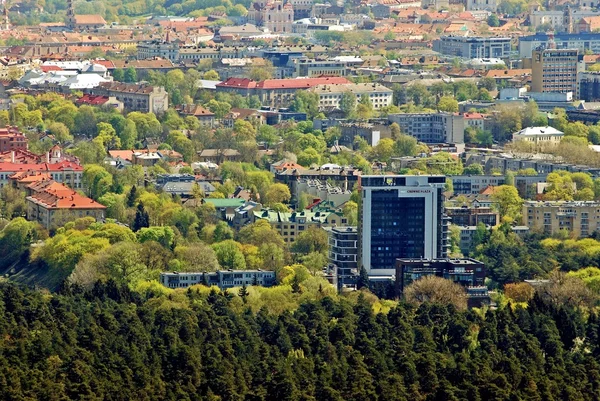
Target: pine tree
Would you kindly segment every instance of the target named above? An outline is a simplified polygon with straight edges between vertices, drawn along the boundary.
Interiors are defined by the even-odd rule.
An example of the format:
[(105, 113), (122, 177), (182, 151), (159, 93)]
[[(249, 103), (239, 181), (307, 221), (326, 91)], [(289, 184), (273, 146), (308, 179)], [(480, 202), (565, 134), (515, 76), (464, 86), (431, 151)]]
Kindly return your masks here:
[(243, 284), (238, 293), (238, 294), (242, 299), (243, 303), (246, 304), (248, 295), (249, 294), (247, 289), (246, 284)]
[(357, 282), (357, 289), (365, 288), (369, 289), (370, 288), (369, 283), (369, 279), (368, 274), (364, 268), (365, 267), (361, 267), (360, 269), (359, 276)]
[(137, 195), (137, 189), (135, 185), (133, 185), (127, 197), (127, 206), (129, 207), (133, 207), (135, 204), (136, 199)]
[(301, 289), (299, 280), (297, 276), (295, 275), (291, 285), (292, 287), (292, 293), (299, 294), (303, 293), (302, 292), (302, 289)]
[(149, 220), (149, 216), (142, 203), (140, 202), (138, 205), (136, 212), (135, 219), (133, 225), (133, 231), (137, 231), (136, 232), (142, 228), (149, 227), (150, 225)]

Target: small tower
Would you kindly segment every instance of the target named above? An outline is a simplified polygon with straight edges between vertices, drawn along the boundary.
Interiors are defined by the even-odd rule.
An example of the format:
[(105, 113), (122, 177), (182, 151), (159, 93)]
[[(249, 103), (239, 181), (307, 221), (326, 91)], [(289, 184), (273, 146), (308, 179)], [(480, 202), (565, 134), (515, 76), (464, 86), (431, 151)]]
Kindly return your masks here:
[(76, 24), (75, 17), (74, 0), (67, 0), (67, 17), (66, 24), (67, 28), (74, 29)]
[(10, 28), (10, 23), (9, 19), (8, 8), (6, 3), (4, 3), (4, 8), (3, 12), (4, 16), (3, 27), (4, 30), (9, 30)]

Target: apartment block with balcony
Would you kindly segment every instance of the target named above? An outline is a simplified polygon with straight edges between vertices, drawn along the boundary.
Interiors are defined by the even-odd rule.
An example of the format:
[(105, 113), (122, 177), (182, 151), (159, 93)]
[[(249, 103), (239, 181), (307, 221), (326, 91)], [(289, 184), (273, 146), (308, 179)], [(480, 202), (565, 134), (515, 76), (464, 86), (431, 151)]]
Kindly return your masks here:
[(346, 226), (347, 227), (327, 227), (323, 229), (328, 233), (329, 243), (329, 264), (336, 266), (338, 288), (340, 289), (347, 285), (356, 285), (356, 278), (358, 274), (358, 232), (356, 227)]
[(537, 202), (532, 201), (524, 203), (522, 216), (523, 220), (523, 224), (529, 227), (531, 231), (552, 235), (563, 231), (567, 231), (574, 237), (586, 237), (600, 229), (600, 202), (588, 201), (555, 201)]

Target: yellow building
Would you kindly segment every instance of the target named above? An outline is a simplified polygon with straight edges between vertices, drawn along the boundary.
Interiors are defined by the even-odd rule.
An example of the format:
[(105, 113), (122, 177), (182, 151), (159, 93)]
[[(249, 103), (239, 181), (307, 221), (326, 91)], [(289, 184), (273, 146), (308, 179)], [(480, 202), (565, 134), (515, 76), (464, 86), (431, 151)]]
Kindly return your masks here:
[(573, 237), (586, 237), (600, 228), (600, 203), (591, 201), (574, 201), (568, 202), (564, 201), (542, 202), (529, 201), (524, 203), (522, 216), (524, 225), (528, 226), (531, 231), (547, 234), (555, 234), (562, 231), (569, 231)]

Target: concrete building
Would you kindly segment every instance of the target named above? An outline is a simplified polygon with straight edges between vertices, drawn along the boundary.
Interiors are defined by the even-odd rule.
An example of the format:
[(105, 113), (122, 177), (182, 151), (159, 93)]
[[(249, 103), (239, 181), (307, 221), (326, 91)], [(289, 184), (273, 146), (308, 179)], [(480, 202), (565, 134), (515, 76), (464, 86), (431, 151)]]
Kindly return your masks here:
[(400, 113), (398, 114), (389, 114), (388, 118), (391, 123), (397, 122), (400, 127), (402, 132), (412, 136), (425, 143), (440, 143), (459, 144), (464, 143), (464, 133), (465, 125), (463, 115), (448, 113)]
[(319, 110), (326, 110), (339, 109), (342, 98), (345, 93), (351, 93), (355, 95), (358, 103), (363, 95), (368, 97), (375, 110), (393, 105), (393, 90), (389, 89), (383, 85), (370, 83), (351, 84), (326, 84), (314, 86), (311, 90), (319, 95)]
[(447, 257), (448, 241), (448, 218), (444, 215), (443, 198), (446, 178), (442, 176), (362, 176), (359, 185), (359, 191), (361, 199), (359, 210), (359, 267), (364, 267), (370, 276), (391, 276), (395, 274), (396, 258), (443, 258)]
[(337, 207), (346, 202), (349, 201), (352, 193), (351, 189), (335, 186), (327, 182), (316, 179), (304, 178), (299, 178), (294, 188), (295, 192), (291, 196), (298, 201), (300, 194), (308, 194), (314, 199), (318, 199), (322, 201), (329, 202), (335, 207)]
[(305, 58), (295, 60), (296, 68), (295, 76), (300, 77), (309, 77), (332, 76), (348, 76), (348, 66), (345, 62), (333, 60), (317, 60)]
[(577, 92), (577, 71), (583, 68), (583, 63), (579, 64), (579, 51), (576, 49), (550, 49), (544, 49), (534, 50), (532, 54), (532, 81), (531, 86), (532, 92)]
[(512, 141), (524, 141), (532, 143), (537, 145), (541, 144), (558, 145), (562, 139), (564, 135), (564, 133), (550, 126), (544, 127), (528, 127), (521, 130), (513, 134)]
[(505, 184), (505, 176), (487, 175), (462, 175), (460, 176), (450, 176), (449, 178), (452, 182), (455, 195), (462, 195), (477, 194), (489, 186), (497, 186)]
[(103, 220), (106, 207), (66, 186), (52, 180), (48, 180), (31, 184), (28, 188), (32, 195), (26, 197), (27, 209), (27, 219), (31, 221), (36, 221), (48, 229), (59, 227), (70, 221), (84, 217), (92, 217), (98, 221)]
[(166, 287), (171, 288), (187, 288), (193, 285), (202, 284), (209, 286), (217, 286), (222, 290), (235, 287), (249, 286), (256, 285), (266, 287), (270, 287), (276, 284), (276, 274), (274, 271), (258, 270), (224, 270), (213, 272), (165, 272), (160, 274), (159, 282)]
[(179, 42), (171, 42), (167, 39), (166, 41), (156, 41), (141, 43), (137, 44), (137, 57), (139, 60), (159, 58), (171, 60), (173, 62), (179, 61)]
[(490, 207), (472, 207), (464, 205), (460, 207), (446, 207), (445, 212), (450, 219), (451, 224), (462, 226), (476, 226), (481, 223), (487, 226), (496, 226), (499, 222), (499, 215), (497, 211)]
[(497, 9), (497, 0), (466, 0), (466, 11), (478, 11), (482, 10), (489, 11), (495, 13)]
[(336, 267), (338, 290), (346, 286), (351, 286), (356, 284), (356, 278), (358, 274), (358, 232), (356, 227), (347, 226), (345, 227), (325, 227), (324, 230), (328, 233), (329, 245), (329, 263)]
[(167, 111), (168, 107), (168, 94), (163, 87), (156, 87), (144, 84), (133, 84), (114, 82), (101, 83), (98, 87), (86, 90), (86, 93), (93, 95), (113, 97), (124, 104), (125, 111), (138, 111), (146, 113), (151, 112), (157, 114), (161, 114)]
[(332, 212), (312, 212), (304, 210), (299, 212), (278, 212), (266, 209), (254, 212), (254, 221), (261, 219), (268, 221), (273, 228), (278, 231), (283, 238), (286, 244), (292, 245), (299, 234), (311, 227), (321, 228), (325, 227), (346, 226), (348, 223), (347, 218), (340, 213)]
[(511, 49), (511, 37), (483, 37), (443, 36), (439, 39), (433, 41), (433, 50), (445, 55), (473, 59), (501, 58), (505, 58), (509, 57)]
[(433, 275), (450, 280), (464, 287), (479, 287), (484, 285), (486, 273), (485, 266), (482, 262), (472, 259), (434, 259), (422, 258), (418, 259), (398, 258), (396, 265), (396, 276), (398, 292), (401, 294), (407, 286), (423, 277)]
[(524, 58), (530, 58), (535, 50), (541, 47), (546, 49), (553, 42), (557, 50), (570, 49), (575, 49), (579, 50), (579, 54), (583, 54), (587, 49), (594, 54), (600, 54), (600, 33), (583, 33), (579, 34), (567, 33), (560, 33), (552, 35), (541, 33), (537, 33), (534, 35), (524, 36), (519, 38), (519, 57)]
[(596, 102), (600, 101), (600, 72), (578, 72), (578, 99), (583, 100), (587, 102)]
[(596, 202), (573, 201), (569, 202), (563, 201), (554, 201), (538, 202), (530, 201), (524, 203), (522, 216), (523, 218), (523, 224), (529, 227), (531, 231), (542, 233), (549, 235), (556, 234), (562, 231), (568, 231), (575, 237), (586, 237), (600, 229), (600, 203)]

